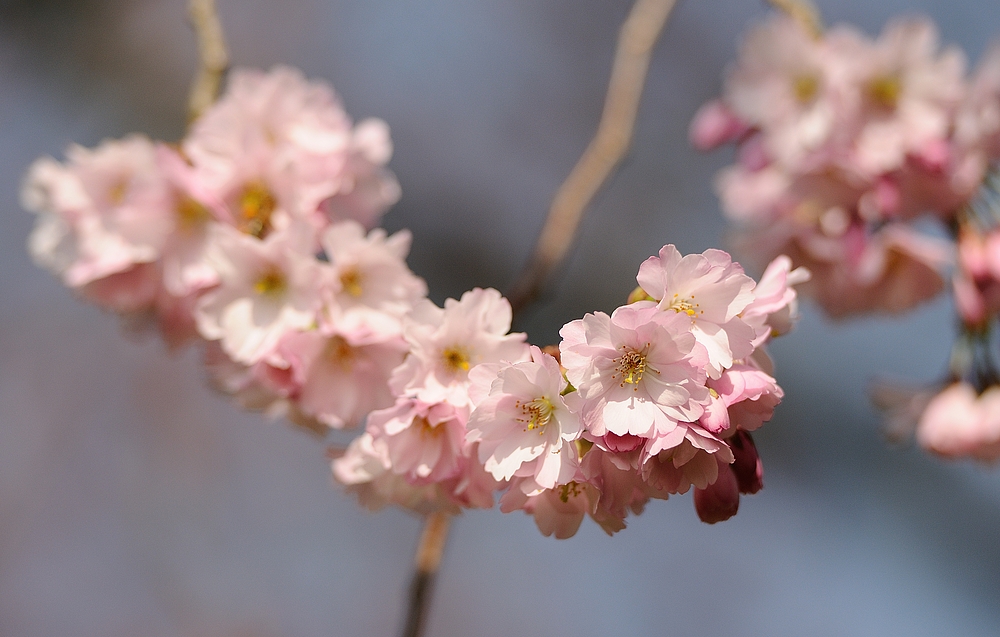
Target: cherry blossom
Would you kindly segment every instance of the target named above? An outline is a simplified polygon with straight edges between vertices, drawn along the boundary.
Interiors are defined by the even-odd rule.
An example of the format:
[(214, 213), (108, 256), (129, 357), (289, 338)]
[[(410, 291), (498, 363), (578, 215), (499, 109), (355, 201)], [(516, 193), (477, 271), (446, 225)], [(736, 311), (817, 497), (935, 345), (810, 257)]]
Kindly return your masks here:
[(709, 357), (709, 376), (716, 377), (736, 359), (744, 358), (752, 352), (753, 330), (739, 316), (754, 298), (752, 291), (754, 283), (730, 257), (727, 253), (719, 250), (708, 250), (702, 254), (682, 256), (672, 244), (661, 248), (658, 256), (647, 259), (640, 267), (637, 280), (641, 288), (657, 302), (659, 308), (689, 317), (693, 333), (698, 343), (705, 347)]
[[(498, 480), (508, 480), (515, 476), (532, 478), (538, 489), (547, 489), (569, 482), (575, 472), (575, 449), (570, 443), (579, 437), (582, 431), (578, 416), (570, 410), (562, 396), (567, 384), (561, 373), (559, 365), (553, 357), (532, 346), (530, 361), (507, 364), (494, 373), (487, 373), (487, 380), (492, 379), (489, 395), (477, 405), (470, 417), (467, 441), (479, 443), (478, 454), (484, 468)], [(473, 373), (486, 367), (480, 365)]]
[(664, 312), (649, 304), (642, 307), (628, 306), (620, 307), (610, 316), (600, 312), (569, 323), (561, 331), (560, 352), (569, 382), (575, 386), (582, 402), (580, 412), (588, 432), (600, 438), (609, 433), (619, 436), (630, 434), (644, 438), (663, 437), (701, 416), (709, 394), (704, 385), (708, 355), (688, 329), (691, 318), (685, 313)]
[(463, 294), (460, 300), (447, 299), (442, 309), (425, 299), (418, 301), (404, 321), (404, 337), (410, 347), (410, 354), (401, 366), (394, 371), (389, 383), (397, 396), (412, 396), (426, 403), (448, 402), (455, 407), (470, 407), (468, 392), (470, 370), (478, 364), (507, 361), (512, 362), (527, 360), (528, 352), (524, 333), (508, 334), (512, 316), (509, 302), (496, 290), (477, 288)]
[(220, 225), (209, 257), (220, 278), (219, 286), (202, 297), (195, 312), (199, 332), (208, 340), (219, 340), (224, 351), (237, 362), (252, 364), (269, 355), (287, 331), (307, 328), (315, 323), (320, 301), (321, 269), (308, 250), (314, 241), (308, 231), (301, 226), (270, 235), (263, 241), (234, 232)]

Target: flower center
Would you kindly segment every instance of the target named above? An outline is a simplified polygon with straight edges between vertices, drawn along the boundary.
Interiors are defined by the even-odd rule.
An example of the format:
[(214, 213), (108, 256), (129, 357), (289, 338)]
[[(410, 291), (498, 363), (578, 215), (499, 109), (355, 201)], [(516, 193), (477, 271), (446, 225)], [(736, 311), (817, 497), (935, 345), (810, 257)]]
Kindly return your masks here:
[(620, 376), (620, 387), (625, 387), (626, 384), (634, 385), (633, 390), (638, 392), (638, 385), (647, 371), (658, 374), (658, 370), (647, 364), (646, 358), (650, 347), (648, 342), (642, 350), (636, 350), (628, 347), (624, 348), (624, 353), (613, 361), (617, 366), (616, 373), (610, 377), (614, 380)]
[(538, 429), (540, 436), (544, 431), (545, 426), (550, 422), (555, 411), (555, 407), (548, 398), (543, 396), (535, 399), (527, 403), (523, 403), (516, 401), (515, 406), (521, 410), (523, 417), (516, 420), (525, 423), (525, 431), (529, 431)]
[(679, 294), (675, 293), (668, 309), (672, 309), (677, 313), (685, 313), (693, 318), (697, 315), (705, 313), (700, 309), (700, 304), (695, 301), (695, 295), (685, 298), (681, 298)]
[(469, 356), (465, 348), (458, 346), (453, 346), (443, 350), (442, 355), (442, 359), (446, 367), (450, 372), (455, 373), (462, 371), (467, 372), (470, 368), (470, 363)]
[(276, 202), (270, 191), (260, 182), (254, 182), (247, 185), (240, 196), (238, 202), (240, 216), (237, 220), (237, 227), (243, 232), (258, 238), (263, 238), (271, 229), (271, 216), (276, 206)]
[(328, 342), (326, 349), (326, 354), (329, 360), (340, 365), (345, 369), (350, 369), (354, 358), (354, 349), (340, 336), (333, 336)]
[(563, 503), (567, 503), (571, 497), (576, 497), (580, 495), (582, 491), (581, 487), (576, 481), (572, 481), (567, 484), (559, 486), (559, 498)]
[(425, 418), (421, 416), (418, 416), (414, 418), (412, 426), (417, 428), (420, 435), (430, 437), (437, 437), (443, 432), (444, 428), (436, 426), (431, 423)]
[(190, 231), (199, 228), (212, 218), (207, 208), (191, 198), (183, 195), (178, 198), (175, 209), (178, 225), (183, 231)]
[(797, 101), (802, 104), (807, 104), (813, 101), (816, 97), (819, 91), (819, 78), (813, 74), (804, 74), (794, 78), (792, 84), (793, 93)]
[(902, 91), (902, 83), (899, 77), (895, 75), (883, 75), (875, 78), (871, 80), (868, 86), (868, 93), (871, 100), (878, 106), (887, 110), (893, 110), (897, 107), (898, 100)]
[(113, 206), (120, 206), (124, 201), (129, 188), (129, 178), (127, 175), (121, 177), (112, 184), (108, 191), (108, 199)]
[(363, 289), (361, 284), (362, 280), (362, 276), (356, 267), (350, 267), (343, 272), (340, 276), (340, 282), (344, 291), (351, 296), (357, 298), (362, 295)]
[(287, 281), (284, 273), (273, 267), (260, 275), (254, 284), (254, 290), (257, 294), (267, 296), (275, 296), (279, 295), (285, 291), (287, 287)]

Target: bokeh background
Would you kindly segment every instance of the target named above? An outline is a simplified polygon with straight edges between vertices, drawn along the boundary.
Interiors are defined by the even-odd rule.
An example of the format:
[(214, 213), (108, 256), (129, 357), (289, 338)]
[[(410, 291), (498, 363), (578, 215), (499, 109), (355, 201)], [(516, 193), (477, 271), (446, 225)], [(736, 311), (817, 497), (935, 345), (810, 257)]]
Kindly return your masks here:
[[(7, 637), (235, 637), (384, 636), (398, 631), (420, 520), (395, 510), (369, 514), (332, 486), (323, 448), (307, 435), (234, 408), (205, 387), (196, 350), (170, 356), (157, 340), (125, 337), (113, 318), (78, 301), (51, 276), (32, 265), (23, 247), (34, 220), (18, 206), (19, 181), (34, 157), (138, 130), (169, 141), (182, 135), (187, 88), (196, 60), (183, 0), (0, 0), (0, 506), (0, 635)], [(757, 438), (766, 469), (764, 492), (744, 499), (738, 517), (713, 527), (698, 522), (688, 495), (653, 504), (614, 539), (587, 521), (572, 541), (543, 539), (528, 516), (490, 511), (465, 514), (454, 524), (428, 628), (429, 636), (567, 635), (984, 636), (1000, 634), (1000, 477), (995, 469), (943, 462), (885, 442), (865, 394), (868, 381), (883, 373), (922, 382), (935, 378), (944, 367), (953, 332), (948, 301), (943, 299), (901, 318), (864, 318), (834, 324), (806, 302), (800, 328), (772, 348), (787, 399)], [(415, 238), (410, 262), (440, 302), (473, 286), (508, 287), (527, 256), (553, 193), (589, 140), (600, 115), (616, 34), (630, 4), (623, 0), (218, 0), (235, 64), (265, 67), (282, 61), (333, 83), (353, 117), (379, 116), (391, 123), (403, 198), (384, 220), (389, 229), (411, 228)], [(633, 286), (638, 264), (667, 242), (691, 253), (724, 244), (725, 225), (711, 187), (714, 171), (732, 159), (728, 152), (700, 155), (686, 147), (686, 127), (697, 106), (715, 94), (742, 30), (767, 14), (763, 2), (681, 0), (654, 57), (631, 156), (590, 210), (571, 258), (547, 296), (520, 324), (537, 344), (556, 342), (560, 325), (589, 311), (614, 309)], [(850, 21), (875, 34), (892, 14), (920, 12), (938, 21), (945, 41), (959, 45), (975, 60), (1000, 27), (997, 0), (826, 0), (819, 3), (827, 22)]]

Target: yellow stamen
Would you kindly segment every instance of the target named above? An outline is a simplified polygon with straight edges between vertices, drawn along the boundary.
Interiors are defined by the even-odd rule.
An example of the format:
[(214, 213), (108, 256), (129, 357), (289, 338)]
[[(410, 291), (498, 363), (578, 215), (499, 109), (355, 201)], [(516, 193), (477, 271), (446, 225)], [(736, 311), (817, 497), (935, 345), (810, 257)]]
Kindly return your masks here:
[(466, 350), (459, 346), (452, 346), (442, 351), (442, 359), (447, 369), (453, 373), (461, 371), (467, 372), (470, 368), (470, 362), (468, 354)]
[(120, 205), (123, 203), (128, 190), (129, 181), (126, 177), (122, 177), (112, 185), (108, 192), (109, 201), (115, 206)]
[(242, 232), (262, 239), (271, 229), (271, 216), (277, 205), (273, 196), (262, 182), (252, 182), (246, 186), (239, 198), (238, 203), (240, 216), (237, 220), (237, 226)]
[(634, 385), (633, 390), (638, 391), (638, 385), (647, 371), (655, 373), (660, 373), (656, 369), (648, 365), (646, 359), (650, 346), (649, 342), (641, 351), (630, 348), (624, 348), (624, 353), (613, 361), (617, 366), (617, 374), (612, 374), (611, 378), (614, 379), (620, 375), (620, 387), (625, 387), (626, 384)]
[(184, 196), (180, 196), (176, 204), (175, 210), (177, 217), (178, 227), (183, 230), (190, 231), (201, 227), (212, 218), (207, 208), (189, 197)]
[(254, 284), (254, 289), (259, 295), (274, 296), (279, 295), (285, 291), (287, 287), (287, 281), (283, 272), (274, 267), (265, 272), (258, 278)]
[(902, 83), (900, 77), (893, 75), (886, 75), (872, 79), (868, 86), (868, 91), (870, 99), (877, 105), (887, 110), (893, 110), (897, 107), (898, 100), (902, 91)]
[(802, 104), (807, 104), (813, 101), (818, 94), (820, 86), (819, 78), (815, 75), (811, 74), (804, 74), (794, 78), (792, 85), (794, 95), (798, 102)]
[(526, 424), (525, 431), (537, 429), (540, 435), (544, 432), (544, 428), (551, 420), (555, 410), (555, 406), (544, 396), (535, 399), (527, 403), (523, 403), (516, 401), (515, 406), (521, 410), (523, 418), (518, 418), (517, 420)]
[(694, 301), (696, 295), (691, 295), (687, 298), (680, 298), (679, 294), (675, 293), (668, 309), (673, 309), (677, 314), (682, 312), (693, 318), (700, 314), (704, 314), (704, 311), (699, 309), (701, 305)]
[(361, 284), (362, 280), (361, 274), (354, 266), (345, 270), (340, 276), (340, 282), (344, 291), (351, 296), (357, 298), (362, 295), (363, 289)]

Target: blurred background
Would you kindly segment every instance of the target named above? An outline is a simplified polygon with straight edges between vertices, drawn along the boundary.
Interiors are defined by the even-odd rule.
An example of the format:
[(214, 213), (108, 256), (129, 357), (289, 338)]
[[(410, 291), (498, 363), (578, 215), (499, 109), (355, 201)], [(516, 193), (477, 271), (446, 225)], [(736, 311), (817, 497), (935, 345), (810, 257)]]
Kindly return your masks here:
[[(184, 0), (0, 0), (0, 200), (6, 220), (0, 236), (0, 636), (163, 637), (383, 636), (398, 631), (420, 520), (398, 511), (366, 513), (332, 485), (323, 448), (307, 435), (236, 409), (206, 388), (196, 350), (170, 356), (158, 340), (125, 338), (114, 318), (80, 302), (50, 275), (32, 265), (23, 246), (34, 221), (18, 204), (19, 181), (33, 158), (137, 131), (170, 141), (182, 136), (186, 93), (196, 62), (194, 37), (186, 25)], [(865, 386), (881, 373), (918, 382), (936, 379), (945, 364), (953, 333), (949, 303), (943, 299), (901, 318), (867, 318), (832, 324), (807, 302), (799, 328), (772, 348), (787, 399), (756, 440), (765, 464), (765, 490), (743, 500), (738, 517), (713, 527), (698, 522), (688, 495), (653, 504), (614, 539), (589, 522), (568, 542), (542, 538), (527, 515), (474, 512), (455, 520), (428, 628), (428, 636), (767, 635), (987, 636), (1000, 632), (1000, 476), (995, 469), (947, 463), (883, 441)], [(234, 64), (264, 67), (286, 62), (333, 83), (355, 119), (377, 115), (390, 123), (397, 151), (391, 164), (403, 187), (403, 200), (385, 217), (388, 229), (410, 228), (415, 235), (410, 267), (427, 279), (436, 302), (477, 285), (507, 288), (528, 255), (553, 193), (590, 139), (600, 114), (618, 28), (631, 4), (623, 0), (286, 0), (218, 0)], [(589, 311), (614, 309), (631, 289), (639, 263), (669, 241), (686, 253), (724, 244), (725, 225), (712, 189), (713, 174), (732, 159), (727, 151), (702, 156), (686, 147), (686, 126), (697, 107), (716, 92), (742, 32), (768, 11), (762, 2), (680, 0), (653, 59), (632, 154), (583, 221), (579, 244), (545, 299), (519, 322), (535, 344), (555, 343), (560, 325)], [(944, 41), (959, 44), (974, 61), (1000, 28), (997, 0), (828, 0), (819, 3), (827, 23), (850, 21), (873, 34), (898, 13), (926, 13), (939, 23)]]

